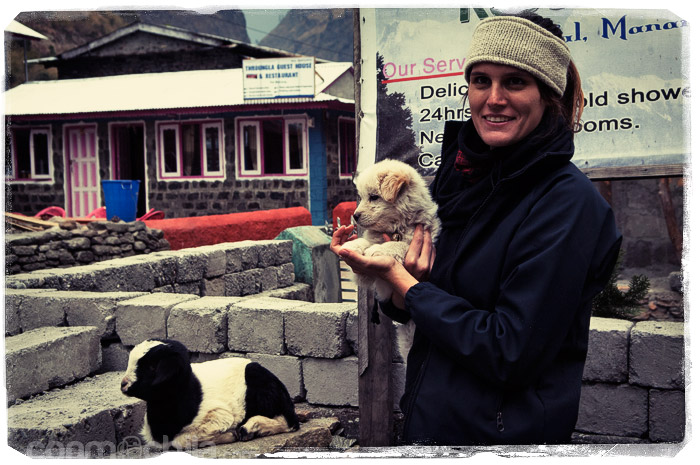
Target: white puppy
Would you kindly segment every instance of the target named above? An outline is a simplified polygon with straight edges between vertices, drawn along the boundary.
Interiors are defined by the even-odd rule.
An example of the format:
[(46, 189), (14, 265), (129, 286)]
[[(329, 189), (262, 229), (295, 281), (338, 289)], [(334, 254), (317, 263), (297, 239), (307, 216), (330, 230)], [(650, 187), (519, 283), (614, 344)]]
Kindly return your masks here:
[[(411, 166), (400, 161), (387, 159), (379, 162), (360, 172), (355, 181), (360, 201), (353, 215), (354, 222), (361, 228), (362, 235), (358, 239), (344, 243), (343, 247), (367, 256), (391, 256), (402, 264), (417, 225), (421, 224), (430, 231), (433, 242), (437, 240), (441, 227), (437, 214), (437, 206), (432, 199), (423, 177)], [(390, 285), (381, 280), (375, 280), (365, 275), (355, 276), (360, 284), (374, 287), (376, 296), (379, 301), (386, 301), (391, 297), (392, 291)], [(399, 327), (399, 343), (401, 354), (406, 359), (407, 350), (412, 342), (413, 322)], [(384, 234), (389, 236), (393, 239), (385, 243)]]

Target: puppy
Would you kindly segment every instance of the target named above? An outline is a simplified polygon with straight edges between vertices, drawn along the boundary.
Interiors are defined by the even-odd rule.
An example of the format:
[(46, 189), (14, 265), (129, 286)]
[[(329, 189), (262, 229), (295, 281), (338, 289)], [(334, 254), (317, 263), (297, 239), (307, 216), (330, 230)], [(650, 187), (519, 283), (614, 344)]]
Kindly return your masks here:
[(126, 395), (146, 400), (146, 413), (141, 434), (149, 446), (161, 449), (188, 449), (251, 439), (255, 437), (299, 430), (299, 423), (293, 404), (286, 388), (279, 379), (259, 364), (244, 358), (234, 357), (199, 363), (190, 364), (188, 349), (178, 341), (163, 339), (149, 339), (135, 346), (130, 353), (127, 370), (121, 383), (121, 390)]
[[(430, 231), (433, 242), (437, 240), (442, 226), (437, 216), (437, 207), (422, 176), (412, 166), (397, 160), (386, 159), (375, 164), (359, 173), (355, 182), (360, 200), (352, 219), (361, 229), (362, 235), (355, 240), (346, 242), (342, 247), (367, 256), (391, 256), (402, 264), (417, 225), (421, 224)], [(386, 301), (391, 297), (392, 291), (390, 285), (381, 280), (374, 280), (368, 276), (356, 275), (356, 281), (360, 284), (373, 287), (378, 301)], [(412, 342), (413, 322), (398, 327), (400, 350), (404, 360)], [(384, 234), (393, 239), (385, 243)]]

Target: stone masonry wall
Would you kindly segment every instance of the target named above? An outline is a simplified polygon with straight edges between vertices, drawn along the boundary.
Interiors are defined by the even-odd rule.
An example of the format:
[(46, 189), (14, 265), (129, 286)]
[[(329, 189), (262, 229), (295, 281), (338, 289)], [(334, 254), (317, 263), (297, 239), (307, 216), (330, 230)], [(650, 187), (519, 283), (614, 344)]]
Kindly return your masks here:
[(355, 201), (357, 197), (355, 186), (351, 178), (345, 177), (341, 178), (340, 173), (340, 164), (339, 143), (338, 126), (339, 114), (335, 112), (329, 112), (326, 128), (326, 141), (328, 153), (328, 159), (326, 176), (327, 180), (327, 205), (328, 215), (335, 224), (335, 218), (332, 217), (332, 212), (335, 207), (342, 202)]
[(685, 406), (684, 323), (649, 321), (635, 323), (617, 319), (592, 318), (591, 324), (588, 355), (584, 371), (582, 392), (575, 441), (585, 443), (639, 443), (682, 442), (685, 436), (686, 412)]
[(168, 241), (163, 238), (163, 231), (148, 228), (143, 222), (119, 222), (98, 221), (82, 225), (72, 222), (64, 222), (44, 231), (6, 235), (6, 274), (14, 274), (48, 268), (75, 266), (117, 258), (170, 249)]
[[(121, 371), (125, 367), (130, 347), (148, 337), (170, 337), (184, 342), (190, 350), (193, 362), (225, 357), (246, 356), (266, 366), (284, 382), (295, 401), (325, 408), (358, 409), (357, 352), (357, 303), (313, 303), (310, 284), (294, 282), (291, 241), (275, 240), (222, 244), (125, 258), (79, 267), (38, 271), (6, 277), (6, 337), (46, 326), (96, 327), (101, 335), (102, 355), (101, 371)], [(684, 324), (675, 322), (638, 322), (593, 318), (579, 413), (574, 441), (578, 443), (640, 443), (681, 442), (685, 435)], [(397, 411), (405, 377), (405, 366), (396, 350), (394, 356), (394, 407)]]
[(43, 327), (96, 327), (101, 338), (102, 352), (101, 372), (125, 370), (129, 349), (146, 338), (169, 337), (183, 342), (189, 349), (195, 362), (224, 357), (245, 356), (266, 366), (284, 382), (295, 401), (321, 406), (357, 408), (357, 358), (356, 354), (357, 310), (355, 303), (335, 304), (312, 303), (312, 286), (304, 283), (295, 283), (291, 241), (274, 240), (230, 243), (117, 259), (102, 263), (63, 269), (42, 270), (6, 277), (6, 336), (12, 336)]

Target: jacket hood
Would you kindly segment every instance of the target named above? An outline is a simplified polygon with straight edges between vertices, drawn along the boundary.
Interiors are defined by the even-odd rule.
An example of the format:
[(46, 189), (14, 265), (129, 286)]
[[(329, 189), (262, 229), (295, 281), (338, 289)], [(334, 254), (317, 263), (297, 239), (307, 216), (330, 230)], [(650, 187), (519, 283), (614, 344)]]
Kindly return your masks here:
[[(471, 119), (465, 122), (448, 122), (445, 127), (442, 154), (442, 162), (432, 187), (432, 193), (435, 200), (440, 206), (438, 214), (444, 225), (458, 225), (467, 223), (471, 217), (496, 185), (503, 181), (526, 176), (535, 176), (569, 163), (574, 153), (573, 135), (563, 119), (552, 120), (545, 117), (532, 133), (522, 141), (514, 145), (506, 147), (490, 148), (480, 138)], [(458, 150), (469, 152), (471, 156), (477, 159), (490, 161), (489, 173), (476, 182), (454, 168)]]

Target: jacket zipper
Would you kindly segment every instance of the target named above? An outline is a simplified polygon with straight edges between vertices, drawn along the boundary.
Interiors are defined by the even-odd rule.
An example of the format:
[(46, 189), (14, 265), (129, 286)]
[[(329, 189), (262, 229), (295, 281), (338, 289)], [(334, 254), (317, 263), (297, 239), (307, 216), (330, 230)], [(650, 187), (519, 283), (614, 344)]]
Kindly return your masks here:
[(499, 433), (503, 433), (505, 429), (505, 427), (503, 421), (503, 415), (502, 411), (503, 407), (503, 396), (501, 396), (499, 400), (497, 409), (496, 414), (496, 428)]
[(422, 363), (413, 386), (409, 403), (404, 422), (404, 428), (403, 434), (405, 438), (407, 429), (411, 419), (415, 404), (418, 393), (419, 387), (422, 383), (422, 379), (430, 356), (432, 351), (432, 344), (429, 344), (428, 348), (428, 352), (425, 358)]

